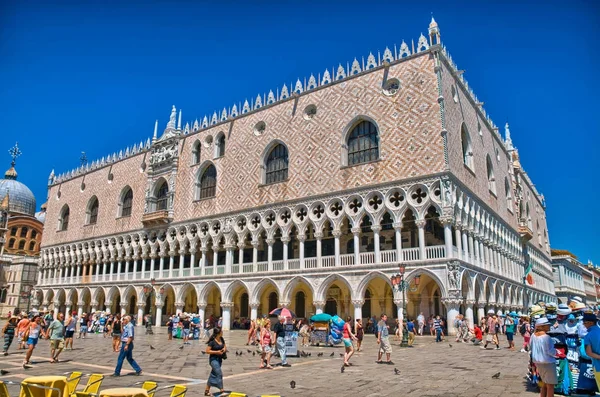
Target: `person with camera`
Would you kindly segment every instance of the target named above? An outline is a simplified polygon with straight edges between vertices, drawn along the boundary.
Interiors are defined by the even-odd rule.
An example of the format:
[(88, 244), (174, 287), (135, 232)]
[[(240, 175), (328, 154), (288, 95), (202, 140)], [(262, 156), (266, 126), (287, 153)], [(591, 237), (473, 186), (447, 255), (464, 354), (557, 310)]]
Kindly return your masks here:
[(222, 329), (218, 327), (215, 327), (207, 343), (206, 354), (209, 354), (209, 363), (211, 367), (211, 372), (207, 382), (204, 394), (206, 396), (211, 396), (210, 389), (212, 387), (218, 387), (222, 396), (225, 392), (223, 386), (223, 375), (221, 367), (223, 360), (227, 359), (227, 349), (225, 341), (222, 335)]

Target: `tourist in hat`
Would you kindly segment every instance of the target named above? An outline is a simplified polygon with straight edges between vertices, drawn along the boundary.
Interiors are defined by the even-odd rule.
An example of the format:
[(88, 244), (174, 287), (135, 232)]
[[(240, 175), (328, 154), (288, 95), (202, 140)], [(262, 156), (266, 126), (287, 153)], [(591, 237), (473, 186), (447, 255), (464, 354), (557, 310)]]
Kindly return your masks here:
[(593, 313), (589, 312), (588, 313), (584, 313), (583, 322), (588, 331), (584, 339), (586, 354), (593, 359), (592, 360), (596, 382), (600, 390), (600, 327), (598, 327), (598, 318)]
[(516, 313), (512, 312), (506, 317), (505, 324), (505, 332), (508, 344), (508, 349), (513, 350), (514, 350), (514, 334), (516, 326), (515, 319), (512, 314), (516, 315)]
[(2, 333), (4, 337), (4, 341), (3, 352), (4, 356), (8, 356), (8, 350), (13, 340), (15, 335), (18, 322), (18, 316), (11, 315), (8, 321), (2, 329)]
[(550, 324), (547, 318), (543, 317), (537, 320), (535, 324), (535, 331), (531, 338), (530, 344), (531, 352), (531, 358), (536, 367), (538, 373), (542, 382), (540, 389), (540, 397), (554, 397), (554, 387), (557, 383), (556, 358), (556, 351), (551, 337), (547, 333), (550, 328)]

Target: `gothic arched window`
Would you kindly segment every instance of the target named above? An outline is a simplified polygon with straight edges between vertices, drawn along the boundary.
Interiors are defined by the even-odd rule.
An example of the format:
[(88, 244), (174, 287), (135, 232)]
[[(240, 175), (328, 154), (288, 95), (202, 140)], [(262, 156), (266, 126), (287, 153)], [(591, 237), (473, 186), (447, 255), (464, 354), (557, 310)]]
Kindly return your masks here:
[(289, 164), (288, 155), (288, 151), (285, 145), (281, 144), (277, 144), (269, 153), (265, 163), (265, 183), (268, 184), (280, 182), (287, 180), (288, 176), (288, 168)]
[(512, 198), (512, 193), (508, 179), (508, 178), (505, 177), (505, 194), (508, 208), (511, 210), (513, 209)]
[(66, 231), (68, 228), (70, 212), (68, 205), (65, 205), (62, 210), (61, 213), (59, 220), (59, 230), (62, 231)]
[(24, 250), (25, 248), (26, 241), (25, 240), (21, 240), (19, 243), (18, 249), (20, 250)]
[(88, 204), (87, 215), (87, 222), (85, 222), (89, 225), (92, 225), (97, 223), (99, 204), (97, 197), (93, 196), (90, 200)]
[(377, 127), (371, 122), (364, 119), (353, 128), (349, 135), (347, 143), (348, 151), (348, 159), (347, 164), (350, 165), (365, 163), (377, 160), (379, 157), (379, 139)]
[(133, 192), (131, 188), (126, 186), (126, 190), (122, 196), (121, 205), (121, 212), (120, 216), (122, 217), (126, 217), (131, 216), (133, 200)]
[(12, 237), (9, 241), (8, 248), (14, 248), (14, 247), (16, 240), (13, 238)]
[(217, 138), (215, 148), (215, 158), (219, 158), (225, 155), (225, 135), (221, 132)]
[(35, 242), (33, 241), (31, 241), (29, 247), (29, 251), (34, 251), (35, 249)]
[(161, 185), (159, 187), (157, 191), (156, 198), (156, 210), (158, 211), (165, 210), (167, 209), (168, 197), (169, 188), (168, 187), (168, 183), (164, 180)]
[(463, 154), (463, 158), (464, 164), (472, 170), (474, 169), (474, 162), (472, 145), (470, 136), (468, 132), (464, 123), (463, 123), (461, 127), (461, 138)]
[(488, 187), (491, 192), (495, 194), (496, 194), (496, 185), (493, 164), (489, 155), (487, 155), (486, 160), (487, 173), (488, 183)]
[(211, 164), (206, 168), (202, 174), (200, 179), (199, 194), (198, 198), (201, 199), (215, 197), (216, 195), (217, 173), (215, 166)]
[(192, 165), (195, 165), (200, 163), (201, 148), (201, 143), (198, 139), (194, 144), (193, 146), (192, 153)]
[(20, 231), (20, 237), (26, 237), (28, 232), (28, 228), (26, 227), (22, 227)]

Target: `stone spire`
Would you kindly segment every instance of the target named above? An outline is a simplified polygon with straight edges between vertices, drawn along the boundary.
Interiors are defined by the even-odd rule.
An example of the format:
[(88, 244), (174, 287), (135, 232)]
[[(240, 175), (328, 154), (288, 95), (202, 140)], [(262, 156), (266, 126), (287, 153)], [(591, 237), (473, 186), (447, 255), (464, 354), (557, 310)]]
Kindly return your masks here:
[(153, 136), (153, 140), (156, 140), (157, 139), (158, 127), (158, 120), (156, 120), (155, 123), (154, 131)]
[(54, 183), (55, 177), (55, 173), (53, 168), (49, 176), (48, 181), (48, 185), (52, 185)]
[(509, 125), (508, 122), (505, 125), (505, 143), (507, 147), (508, 150), (513, 150), (513, 145), (510, 133)]
[(181, 130), (182, 114), (182, 112), (180, 108), (179, 113), (177, 127), (178, 130)]
[(176, 108), (173, 104), (170, 118), (170, 119), (167, 125), (167, 129), (175, 129), (176, 127), (176, 119), (177, 113)]
[(432, 16), (431, 21), (429, 25), (429, 29), (430, 45), (432, 45), (441, 44), (441, 40), (440, 31), (439, 27), (432, 14)]

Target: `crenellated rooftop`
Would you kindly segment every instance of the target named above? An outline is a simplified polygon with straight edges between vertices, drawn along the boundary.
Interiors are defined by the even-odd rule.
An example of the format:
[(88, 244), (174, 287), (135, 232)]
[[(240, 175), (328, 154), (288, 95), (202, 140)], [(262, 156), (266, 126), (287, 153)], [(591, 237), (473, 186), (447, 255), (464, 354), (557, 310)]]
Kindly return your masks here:
[[(411, 40), (410, 46), (403, 40), (399, 48), (394, 44), (393, 50), (387, 46), (383, 52), (378, 51), (376, 56), (371, 51), (367, 57), (355, 57), (352, 62), (341, 63), (336, 67), (328, 68), (322, 73), (312, 74), (307, 78), (299, 79), (294, 83), (284, 83), (281, 89), (277, 88), (266, 93), (258, 94), (255, 98), (247, 99), (231, 106), (196, 119), (192, 122), (186, 122), (182, 129), (180, 109), (177, 128), (170, 127), (182, 135), (187, 135), (228, 122), (232, 119), (252, 113), (266, 107), (271, 106), (318, 89), (388, 65), (402, 61), (415, 55), (429, 50), (432, 44), (428, 38), (421, 33), (415, 46), (415, 41)], [(53, 170), (49, 178), (49, 186), (60, 183), (133, 156), (150, 149), (152, 142), (149, 137), (145, 143), (141, 142), (127, 148), (63, 173), (55, 175)], [(498, 131), (498, 128), (488, 115), (462, 73), (458, 68), (444, 45), (440, 44), (441, 52), (466, 91), (482, 113), (485, 120), (499, 140), (505, 150), (509, 150), (506, 143)], [(429, 29), (431, 35), (432, 27), (439, 28), (433, 17)], [(155, 125), (154, 136), (156, 136), (157, 125)]]

